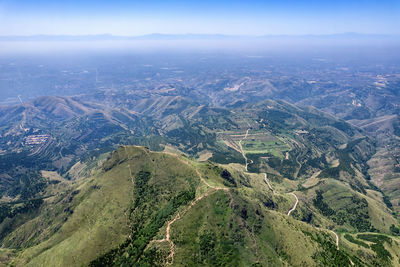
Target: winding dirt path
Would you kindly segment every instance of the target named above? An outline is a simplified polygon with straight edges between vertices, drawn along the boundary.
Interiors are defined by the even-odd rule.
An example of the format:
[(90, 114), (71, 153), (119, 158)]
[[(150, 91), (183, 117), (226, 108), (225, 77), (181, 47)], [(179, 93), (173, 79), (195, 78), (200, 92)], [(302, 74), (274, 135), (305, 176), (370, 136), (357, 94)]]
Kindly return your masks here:
[(332, 230), (328, 230), (335, 235), (336, 241), (336, 245), (338, 251), (339, 249), (339, 236)]
[(294, 196), (296, 200), (295, 204), (294, 204), (293, 208), (288, 211), (287, 215), (290, 216), (291, 212), (293, 212), (296, 208), (299, 201), (296, 195), (292, 192), (290, 193), (288, 193)]
[(267, 175), (268, 174), (264, 173), (264, 180), (266, 184), (267, 184), (269, 188), (273, 193), (274, 194), (279, 194), (275, 192), (268, 180)]
[(239, 141), (239, 145), (241, 152), (242, 155), (245, 160), (245, 170), (248, 171), (248, 160), (244, 152), (242, 145), (242, 141), (246, 139), (247, 139), (248, 133), (250, 129), (247, 129), (246, 133), (244, 137), (244, 138)]
[[(322, 228), (314, 227), (315, 229), (320, 230), (326, 230), (332, 233), (335, 237), (336, 241), (335, 241), (337, 249), (338, 250), (340, 249), (339, 244), (339, 237), (333, 230), (327, 229)], [(287, 194), (289, 194), (293, 195), (295, 197), (296, 201), (292, 209), (289, 210), (287, 214), (289, 216), (297, 207), (299, 201), (298, 197), (293, 193), (295, 192), (291, 192)], [(265, 172), (264, 175), (264, 180), (266, 184), (267, 184), (269, 188), (275, 195), (279, 195), (279, 193), (275, 191), (269, 182), (267, 178), (267, 174)], [(354, 265), (354, 264), (355, 263), (351, 264)]]
[[(148, 246), (153, 243), (157, 243), (168, 242), (170, 248), (170, 252), (166, 260), (167, 260), (166, 264), (171, 265), (174, 260), (175, 250), (175, 246), (171, 238), (171, 228), (173, 224), (179, 220), (194, 206), (201, 200), (206, 197), (210, 195), (215, 193), (220, 190), (229, 191), (229, 188), (223, 187), (219, 187), (210, 185), (203, 177), (197, 168), (188, 162), (177, 155), (169, 152), (154, 152), (157, 153), (165, 153), (175, 157), (179, 161), (189, 166), (193, 167), (196, 173), (200, 179), (207, 187), (213, 189), (201, 195), (194, 200), (182, 211), (175, 216), (172, 220), (168, 221), (166, 229), (165, 238), (158, 240), (152, 240)], [(248, 160), (243, 150), (242, 145), (242, 141), (246, 139), (248, 135), (249, 129), (248, 129), (243, 139), (239, 141), (240, 150), (245, 160), (246, 165), (245, 166), (246, 171), (248, 171)], [(299, 201), (298, 197), (293, 192), (287, 193), (293, 195), (296, 200), (294, 206), (287, 212), (288, 217), (297, 207)], [(264, 173), (264, 180), (265, 182), (273, 193), (274, 194), (278, 195), (279, 193), (275, 191), (269, 182), (266, 173)], [(338, 251), (339, 249), (339, 237), (333, 230), (325, 229), (320, 230), (327, 230), (334, 234), (336, 239), (336, 245)], [(133, 184), (134, 180), (129, 163), (128, 166)], [(317, 229), (321, 228), (315, 227)], [(126, 146), (125, 149), (126, 152)]]
[(149, 244), (155, 243), (168, 242), (170, 248), (170, 252), (167, 258), (166, 265), (171, 265), (174, 260), (175, 250), (175, 246), (171, 238), (171, 228), (174, 223), (179, 220), (194, 206), (202, 199), (221, 190), (225, 191), (229, 191), (229, 188), (223, 187), (219, 187), (210, 185), (203, 177), (199, 171), (195, 166), (191, 165), (189, 161), (184, 160), (177, 155), (172, 153), (166, 152), (156, 152), (159, 153), (166, 153), (175, 157), (181, 162), (193, 168), (200, 179), (200, 181), (206, 185), (207, 187), (213, 189), (201, 195), (191, 202), (184, 210), (179, 213), (171, 220), (167, 222), (166, 233), (164, 238), (160, 240), (152, 240)]
[[(292, 208), (288, 211), (287, 215), (290, 216), (290, 215), (296, 208), (299, 201), (297, 196), (293, 193), (295, 192), (289, 192), (291, 193), (287, 193), (294, 196), (296, 201), (295, 202), (295, 203)], [(264, 173), (264, 182), (268, 185), (269, 189), (273, 192), (274, 195), (279, 195), (279, 193), (275, 191), (271, 185), (268, 180), (267, 175), (268, 174)]]
[(172, 220), (167, 223), (166, 234), (165, 238), (161, 240), (157, 240), (154, 242), (161, 242), (165, 241), (169, 243), (170, 249), (170, 253), (167, 258), (167, 264), (170, 265), (173, 263), (175, 252), (175, 247), (173, 242), (170, 237), (171, 237), (170, 230), (171, 232), (171, 227), (174, 223), (180, 219), (194, 206), (202, 199), (218, 191), (219, 190), (214, 190), (206, 193), (200, 196), (190, 203), (190, 205), (185, 208), (182, 212), (177, 214)]
[[(130, 176), (132, 184), (134, 185), (134, 178), (131, 168), (130, 164), (128, 163), (127, 165), (129, 169)], [(129, 160), (127, 149), (126, 145), (125, 147), (124, 145), (124, 149), (127, 159)]]
[(203, 177), (197, 168), (191, 164), (190, 163), (189, 161), (183, 159), (177, 155), (173, 153), (169, 152), (152, 152), (155, 153), (166, 154), (170, 155), (174, 157), (179, 161), (193, 168), (200, 179), (207, 187), (217, 190), (220, 190), (229, 191), (229, 188), (223, 187), (218, 187), (210, 185)]

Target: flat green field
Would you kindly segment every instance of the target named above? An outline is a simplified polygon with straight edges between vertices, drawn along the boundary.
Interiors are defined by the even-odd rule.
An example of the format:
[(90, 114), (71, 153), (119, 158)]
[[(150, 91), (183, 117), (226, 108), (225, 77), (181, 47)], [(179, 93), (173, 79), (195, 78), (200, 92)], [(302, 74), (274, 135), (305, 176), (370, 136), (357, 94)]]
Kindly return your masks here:
[(264, 131), (252, 131), (250, 130), (248, 134), (247, 138), (244, 139), (246, 131), (242, 131), (228, 132), (220, 133), (218, 138), (226, 143), (230, 144), (229, 143), (238, 149), (240, 149), (239, 143), (242, 139), (242, 145), (243, 149), (246, 154), (264, 154), (269, 153), (275, 156), (280, 158), (284, 157), (285, 152), (290, 151), (290, 146), (286, 143), (275, 137), (268, 132)]
[(290, 150), (290, 148), (287, 144), (280, 141), (280, 140), (276, 139), (276, 141), (263, 141), (255, 139), (249, 139), (243, 141), (243, 149), (246, 154), (264, 154), (269, 153), (275, 156), (279, 157), (283, 157), (283, 153), (284, 153)]

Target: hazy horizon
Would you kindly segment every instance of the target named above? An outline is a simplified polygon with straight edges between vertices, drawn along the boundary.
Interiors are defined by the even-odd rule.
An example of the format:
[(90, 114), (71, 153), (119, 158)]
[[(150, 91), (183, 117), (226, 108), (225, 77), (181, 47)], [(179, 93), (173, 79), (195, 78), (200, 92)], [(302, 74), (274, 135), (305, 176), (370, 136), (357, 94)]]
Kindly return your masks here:
[(83, 1), (74, 0), (66, 2), (58, 2), (46, 0), (34, 1), (23, 0), (19, 1), (5, 0), (0, 0), (0, 21), (2, 25), (0, 32), (0, 36), (15, 35), (87, 35), (108, 34), (124, 36), (138, 36), (156, 33), (165, 34), (213, 34), (236, 35), (307, 35), (334, 34), (350, 32), (355, 32), (363, 34), (400, 34), (400, 21), (398, 17), (400, 10), (400, 5), (398, 1), (388, 0), (378, 1), (374, 0), (336, 1), (316, 1), (312, 0), (290, 1), (262, 1), (256, 0), (244, 1), (191, 1), (171, 0), (131, 1), (119, 0), (110, 2), (102, 0), (98, 1), (87, 0)]
[(102, 37), (106, 38), (113, 37), (129, 38), (150, 37), (193, 37), (210, 37), (221, 38), (225, 37), (242, 38), (252, 38), (275, 37), (331, 37), (335, 36), (344, 37), (399, 37), (400, 33), (371, 33), (349, 32), (340, 32), (320, 34), (246, 34), (235, 34), (213, 33), (193, 33), (191, 32), (174, 34), (176, 33), (168, 33), (152, 32), (144, 34), (130, 35), (121, 35), (104, 32), (105, 33), (89, 34), (91, 33), (85, 34), (22, 34), (0, 35), (0, 39), (2, 37)]

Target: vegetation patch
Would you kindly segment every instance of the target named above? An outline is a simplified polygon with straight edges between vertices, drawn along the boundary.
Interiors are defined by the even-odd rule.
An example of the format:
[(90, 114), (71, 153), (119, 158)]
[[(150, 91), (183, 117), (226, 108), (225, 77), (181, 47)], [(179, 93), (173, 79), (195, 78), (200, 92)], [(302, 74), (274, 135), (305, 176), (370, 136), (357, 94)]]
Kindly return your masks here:
[(332, 241), (331, 236), (325, 233), (321, 233), (313, 234), (304, 230), (303, 233), (310, 237), (314, 241), (318, 243), (322, 248), (312, 256), (317, 261), (323, 266), (350, 266), (350, 260), (348, 254), (340, 250), (338, 250), (336, 244)]
[(382, 235), (372, 234), (359, 234), (356, 236), (360, 239), (374, 243), (370, 245), (370, 248), (375, 252), (377, 257), (380, 261), (385, 263), (389, 263), (392, 258), (393, 260), (393, 257), (387, 249), (384, 246), (385, 241), (386, 243), (390, 244), (392, 243), (392, 239), (390, 237)]
[(243, 149), (246, 154), (265, 154), (269, 153), (275, 156), (276, 157), (282, 158), (284, 157), (283, 153), (289, 151), (290, 147), (285, 143), (277, 139), (274, 140), (276, 141), (266, 141), (258, 140), (255, 138), (251, 138), (248, 140), (244, 140), (242, 146), (243, 144)]
[(351, 235), (349, 234), (345, 234), (344, 237), (346, 239), (350, 242), (355, 244), (366, 248), (370, 248), (370, 246), (364, 242), (356, 239)]
[[(134, 174), (134, 195), (133, 204), (129, 214), (131, 231), (131, 238), (117, 248), (112, 250), (90, 263), (91, 266), (135, 266), (139, 264), (142, 266), (150, 266), (159, 261), (164, 254), (163, 250), (158, 250), (154, 253), (145, 252), (146, 248), (156, 235), (161, 227), (177, 212), (180, 207), (188, 205), (195, 197), (195, 190), (196, 184), (192, 181), (193, 177), (186, 177), (187, 181), (182, 181), (183, 177), (174, 177), (171, 172), (164, 173), (167, 177), (160, 176), (150, 163), (158, 160), (151, 155), (149, 161), (143, 166), (141, 170)], [(167, 168), (174, 168), (174, 166), (170, 166)], [(196, 175), (193, 171), (192, 175)]]
[(324, 200), (323, 191), (317, 189), (316, 193), (316, 197), (312, 200), (314, 205), (324, 216), (330, 217), (336, 224), (341, 225), (348, 224), (353, 227), (359, 231), (364, 232), (372, 230), (368, 208), (368, 202), (363, 198), (361, 198), (355, 195), (349, 196), (334, 196), (337, 202), (339, 197), (343, 205), (340, 209), (335, 210), (330, 207)]
[(315, 192), (318, 193), (313, 201), (314, 206), (325, 216), (331, 216), (335, 214), (335, 212), (334, 210), (330, 208), (328, 204), (324, 202), (322, 192), (323, 194), (323, 192), (319, 190)]

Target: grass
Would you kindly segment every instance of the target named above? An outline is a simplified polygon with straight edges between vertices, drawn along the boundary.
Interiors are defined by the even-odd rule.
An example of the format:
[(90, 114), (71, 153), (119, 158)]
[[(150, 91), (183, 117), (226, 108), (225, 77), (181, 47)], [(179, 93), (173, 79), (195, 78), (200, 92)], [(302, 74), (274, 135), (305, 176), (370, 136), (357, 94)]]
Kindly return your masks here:
[[(76, 266), (87, 265), (94, 260), (99, 259), (98, 263), (105, 263), (103, 256), (107, 256), (110, 264), (119, 265), (123, 264), (134, 265), (140, 259), (141, 264), (156, 266), (165, 263), (170, 251), (168, 242), (150, 242), (164, 239), (168, 222), (187, 207), (192, 199), (206, 195), (171, 225), (171, 239), (175, 245), (174, 266), (198, 265), (249, 266), (259, 264), (263, 266), (331, 266), (339, 262), (346, 262), (349, 254), (355, 255), (357, 237), (345, 231), (357, 231), (357, 227), (348, 221), (339, 226), (331, 216), (322, 216), (312, 204), (317, 190), (321, 190), (322, 200), (336, 213), (350, 209), (362, 212), (367, 211), (372, 225), (382, 223), (374, 220), (380, 216), (389, 223), (394, 219), (381, 208), (380, 196), (369, 193), (365, 196), (353, 190), (343, 182), (332, 179), (325, 179), (314, 187), (296, 193), (300, 201), (297, 210), (288, 218), (287, 211), (293, 206), (294, 200), (287, 192), (295, 191), (300, 181), (287, 179), (270, 173), (269, 180), (277, 194), (273, 194), (263, 180), (263, 174), (245, 173), (242, 164), (226, 165), (193, 161), (182, 155), (177, 156), (152, 151), (139, 147), (125, 147), (111, 154), (100, 174), (71, 183), (55, 184), (52, 192), (59, 190), (60, 194), (48, 199), (40, 208), (38, 215), (13, 231), (5, 241), (8, 246), (25, 247), (14, 260), (15, 266)], [(318, 224), (320, 228), (340, 227), (344, 233), (340, 234), (341, 251), (337, 251), (333, 235), (299, 220), (312, 211), (311, 224)], [(391, 261), (395, 262), (398, 245), (396, 239), (390, 244), (386, 242), (375, 250), (385, 253), (381, 246), (392, 255)], [(209, 185), (216, 187), (227, 187), (228, 191), (212, 189), (202, 182), (196, 170)], [(375, 251), (362, 247), (364, 253), (372, 259)], [(14, 252), (2, 250), (0, 256), (12, 257)], [(366, 199), (367, 207), (356, 205), (361, 197)], [(349, 218), (360, 215), (349, 212)], [(352, 257), (353, 263), (360, 260)], [(361, 241), (369, 245), (369, 241)]]
[[(290, 146), (286, 143), (275, 137), (268, 132), (264, 131), (250, 130), (247, 138), (242, 141), (243, 150), (247, 154), (271, 154), (279, 158), (283, 158), (285, 152), (290, 150)], [(225, 140), (229, 142), (235, 144), (236, 149), (239, 149), (239, 141), (243, 139), (245, 134), (246, 130), (241, 131), (230, 131), (219, 133), (218, 138), (220, 142)]]
[[(129, 215), (131, 228), (131, 239), (128, 240), (118, 248), (110, 251), (103, 255), (99, 258), (91, 262), (91, 266), (118, 265), (135, 265), (139, 261), (143, 264), (148, 264), (152, 265), (158, 258), (159, 252), (147, 253), (146, 248), (152, 239), (156, 236), (160, 228), (170, 220), (176, 212), (193, 200), (195, 196), (195, 190), (199, 183), (199, 177), (192, 167), (184, 162), (184, 159), (162, 153), (154, 153), (142, 148), (134, 148), (134, 152), (141, 149), (142, 155), (131, 157), (132, 153), (128, 153), (129, 157), (128, 159), (134, 174), (134, 196)], [(132, 163), (139, 161), (144, 158), (142, 166), (136, 166)], [(115, 161), (121, 161), (120, 157), (116, 154)], [(133, 148), (125, 148), (129, 151)]]
[[(243, 237), (242, 235), (237, 235), (236, 238), (231, 238), (225, 235), (229, 228), (225, 227), (229, 225), (230, 218), (232, 215), (232, 210), (226, 208), (229, 204), (229, 195), (219, 192), (201, 200), (196, 207), (196, 209), (192, 209), (179, 221), (175, 224), (172, 230), (173, 241), (176, 245), (176, 254), (175, 265), (195, 264), (217, 265), (215, 264), (230, 265), (235, 264), (239, 259), (238, 250), (234, 243), (241, 242)], [(221, 225), (218, 232), (215, 232), (217, 224)]]
[[(366, 195), (353, 190), (347, 183), (333, 179), (323, 179), (314, 186), (303, 190), (297, 191), (297, 195), (300, 200), (300, 208), (305, 208), (304, 213), (312, 212), (312, 216), (311, 223), (319, 227), (346, 231), (352, 233), (356, 232), (375, 231), (390, 234), (390, 228), (391, 224), (396, 224), (396, 219), (381, 201), (381, 195), (377, 192), (374, 193), (368, 190)], [(317, 191), (321, 191), (323, 206), (316, 207), (316, 201)], [(324, 202), (330, 210), (334, 212), (324, 215), (320, 208), (323, 208)], [(301, 219), (295, 212), (294, 217)]]
[(11, 249), (0, 248), (0, 267), (7, 266), (8, 266), (7, 262), (9, 262), (15, 255), (16, 251)]
[[(132, 196), (132, 185), (130, 180), (129, 171), (126, 166), (120, 166), (124, 168), (117, 168), (108, 173), (105, 173), (96, 179), (91, 179), (83, 185), (79, 187), (80, 191), (75, 197), (76, 200), (71, 203), (74, 207), (72, 216), (59, 216), (57, 220), (67, 220), (55, 234), (45, 241), (24, 251), (15, 262), (16, 265), (36, 266), (75, 266), (86, 265), (93, 259), (112, 248), (117, 246), (125, 240), (129, 232), (129, 229), (126, 223), (126, 217), (122, 216), (129, 207)], [(96, 185), (99, 189), (91, 189)], [(51, 220), (47, 215), (44, 219)], [(27, 225), (23, 231), (26, 232)]]
[(363, 247), (366, 248), (370, 248), (370, 246), (364, 242), (355, 238), (351, 235), (349, 234), (345, 234), (344, 237), (346, 239), (350, 242)]
[(248, 154), (271, 154), (277, 157), (282, 158), (284, 158), (283, 153), (288, 151), (291, 149), (290, 148), (287, 144), (280, 141), (279, 140), (275, 141), (262, 141), (255, 139), (252, 139), (248, 140), (244, 140), (243, 143), (243, 148), (245, 153)]
[[(197, 265), (250, 266), (257, 263), (263, 266), (282, 266), (286, 262), (290, 265), (304, 264), (311, 267), (317, 265), (312, 259), (312, 255), (317, 251), (318, 245), (311, 241), (307, 242), (299, 242), (299, 240), (309, 240), (299, 229), (306, 229), (312, 232), (316, 231), (304, 224), (287, 218), (280, 213), (267, 210), (257, 205), (255, 199), (243, 198), (241, 194), (222, 192), (218, 192), (198, 202), (198, 207), (188, 212), (184, 218), (177, 222), (172, 230), (172, 235), (176, 247), (175, 266)], [(202, 247), (202, 240), (206, 242), (207, 246)]]
[(359, 234), (358, 233), (357, 238), (370, 242), (371, 242), (370, 247), (376, 254), (377, 258), (383, 263), (389, 263), (393, 257), (389, 251), (385, 248), (384, 243), (392, 244), (392, 242), (393, 242), (391, 238), (383, 235), (369, 234)]
[[(59, 225), (59, 230), (48, 237), (45, 241), (23, 251), (15, 261), (15, 265), (38, 266), (77, 266), (86, 265), (96, 258), (121, 244), (127, 239), (130, 232), (128, 225), (129, 219), (126, 213), (131, 208), (133, 197), (133, 186), (129, 166), (134, 171), (143, 168), (158, 161), (157, 173), (153, 182), (168, 191), (172, 189), (168, 183), (168, 179), (177, 179), (178, 187), (184, 185), (178, 181), (187, 180), (190, 176), (198, 179), (197, 174), (188, 166), (183, 163), (177, 162), (176, 158), (172, 156), (158, 153), (148, 153), (145, 149), (131, 147), (128, 151), (118, 150), (108, 162), (113, 167), (95, 178), (91, 178), (74, 186), (72, 190), (80, 190), (69, 204), (69, 194), (51, 209), (49, 204), (40, 216), (24, 225), (13, 234), (13, 238), (37, 231), (49, 231), (53, 225)], [(62, 211), (68, 206), (74, 213), (68, 214)], [(44, 230), (39, 228), (46, 223), (50, 226)], [(127, 154), (131, 159), (127, 160)], [(174, 189), (179, 190), (175, 185)]]

